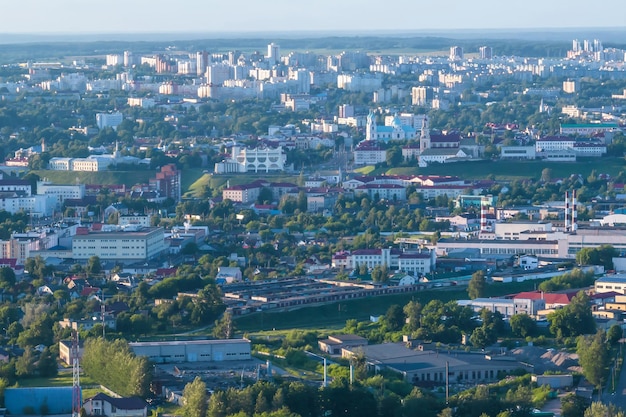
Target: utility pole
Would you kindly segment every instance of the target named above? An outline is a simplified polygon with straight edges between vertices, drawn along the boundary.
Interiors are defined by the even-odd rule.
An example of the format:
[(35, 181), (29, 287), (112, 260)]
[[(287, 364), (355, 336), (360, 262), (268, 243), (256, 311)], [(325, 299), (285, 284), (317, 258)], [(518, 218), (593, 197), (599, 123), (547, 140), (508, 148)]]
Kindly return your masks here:
[(445, 364), (445, 368), (446, 376), (445, 374), (446, 388), (445, 395), (446, 401), (446, 405), (450, 404), (449, 403), (449, 363), (447, 360)]

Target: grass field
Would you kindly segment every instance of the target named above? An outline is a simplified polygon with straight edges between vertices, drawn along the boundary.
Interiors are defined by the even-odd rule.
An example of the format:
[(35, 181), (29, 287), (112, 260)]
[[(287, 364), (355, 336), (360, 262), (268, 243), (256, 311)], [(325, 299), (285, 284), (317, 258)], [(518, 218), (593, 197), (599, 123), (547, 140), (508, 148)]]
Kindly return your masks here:
[(493, 174), (496, 180), (535, 179), (540, 179), (543, 169), (548, 168), (552, 170), (552, 178), (563, 178), (575, 174), (580, 174), (586, 178), (594, 169), (598, 174), (605, 173), (614, 176), (626, 168), (626, 161), (622, 158), (603, 158), (601, 159), (590, 159), (572, 163), (547, 162), (543, 161), (474, 161), (445, 164), (434, 164), (425, 168), (412, 167), (386, 168), (376, 168), (369, 166), (360, 168), (356, 171), (365, 175), (393, 174), (398, 175), (448, 175), (457, 176), (467, 179), (484, 179)]
[[(299, 174), (290, 175), (283, 173), (244, 174), (215, 175), (201, 172), (194, 180), (189, 182), (189, 186), (185, 186), (185, 181), (183, 178), (183, 190), (188, 198), (198, 196), (201, 191), (208, 185), (211, 189), (216, 189), (227, 185), (232, 186), (246, 184), (260, 179), (272, 182), (285, 182), (296, 183), (298, 178)], [(189, 173), (190, 180), (193, 176)]]
[(61, 184), (73, 184), (77, 183), (84, 184), (99, 184), (103, 185), (114, 184), (123, 184), (130, 186), (141, 183), (148, 183), (149, 179), (155, 175), (155, 171), (110, 171), (88, 172), (61, 171), (43, 170), (32, 171), (42, 179), (46, 179), (54, 183)]
[[(70, 372), (63, 372), (58, 375), (54, 377), (48, 378), (25, 378), (19, 379), (17, 385), (20, 387), (53, 387), (72, 386), (73, 383), (71, 369)], [(95, 385), (94, 381), (90, 378), (81, 374), (81, 385), (88, 386)]]
[[(343, 301), (342, 302), (301, 308), (290, 312), (261, 312), (236, 318), (236, 327), (239, 332), (251, 332), (275, 329), (279, 330), (295, 328), (325, 328), (329, 330), (341, 329), (349, 318), (361, 321), (369, 320), (370, 316), (383, 315), (392, 304), (404, 305), (413, 300), (425, 304), (434, 299), (446, 302), (448, 301), (468, 298), (465, 287), (453, 287), (445, 290), (427, 290), (412, 293)], [(499, 296), (534, 289), (539, 282), (532, 282), (528, 281), (523, 283), (493, 284), (487, 287), (485, 296)]]

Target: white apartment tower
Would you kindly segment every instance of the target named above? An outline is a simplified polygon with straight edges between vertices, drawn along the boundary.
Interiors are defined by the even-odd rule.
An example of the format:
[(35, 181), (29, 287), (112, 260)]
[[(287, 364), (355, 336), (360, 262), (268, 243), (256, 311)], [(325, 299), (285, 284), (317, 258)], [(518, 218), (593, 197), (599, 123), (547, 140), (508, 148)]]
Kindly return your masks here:
[(434, 97), (432, 88), (423, 86), (419, 86), (417, 87), (413, 87), (411, 92), (412, 104), (414, 106), (426, 106)]
[(207, 51), (200, 51), (196, 53), (196, 73), (199, 77), (200, 76), (204, 75), (207, 69), (209, 59), (209, 55)]
[(493, 51), (491, 47), (487, 46), (481, 46), (479, 49), (479, 58), (485, 60), (492, 59), (493, 55)]
[(272, 64), (276, 64), (280, 63), (281, 58), (280, 51), (280, 46), (276, 44), (272, 43), (270, 43), (267, 48), (267, 58), (271, 65)]
[(449, 59), (452, 61), (458, 61), (463, 60), (464, 54), (463, 52), (463, 48), (459, 46), (453, 46), (451, 47), (450, 48), (450, 52)]

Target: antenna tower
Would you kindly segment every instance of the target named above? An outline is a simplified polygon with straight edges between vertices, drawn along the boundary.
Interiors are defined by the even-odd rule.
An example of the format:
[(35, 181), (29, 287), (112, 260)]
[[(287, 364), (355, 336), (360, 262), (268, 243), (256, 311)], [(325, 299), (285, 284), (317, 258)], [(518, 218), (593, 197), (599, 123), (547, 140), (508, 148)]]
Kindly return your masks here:
[(80, 383), (80, 371), (79, 348), (79, 335), (77, 330), (74, 330), (72, 336), (72, 374), (73, 378), (72, 393), (72, 417), (80, 417), (80, 412), (82, 405), (82, 399)]

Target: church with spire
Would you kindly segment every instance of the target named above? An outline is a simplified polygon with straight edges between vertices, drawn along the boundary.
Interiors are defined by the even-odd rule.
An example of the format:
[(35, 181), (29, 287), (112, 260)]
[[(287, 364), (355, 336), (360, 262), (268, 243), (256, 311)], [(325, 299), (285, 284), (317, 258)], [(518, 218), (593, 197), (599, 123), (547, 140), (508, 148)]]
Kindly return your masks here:
[(385, 125), (379, 127), (376, 121), (376, 116), (371, 110), (367, 117), (366, 130), (366, 141), (375, 141), (387, 143), (391, 141), (399, 141), (416, 139), (417, 133), (416, 129), (412, 126), (405, 124), (396, 114), (388, 123), (386, 119)]

